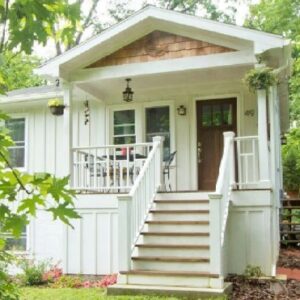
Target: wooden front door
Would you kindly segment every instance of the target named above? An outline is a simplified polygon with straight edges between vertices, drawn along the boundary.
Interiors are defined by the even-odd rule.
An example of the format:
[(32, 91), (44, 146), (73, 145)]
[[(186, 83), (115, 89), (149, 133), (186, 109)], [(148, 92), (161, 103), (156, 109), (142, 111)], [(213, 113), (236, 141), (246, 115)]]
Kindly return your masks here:
[(236, 98), (231, 98), (229, 99), (221, 99), (213, 100), (197, 101), (197, 153), (198, 175), (198, 189), (210, 191), (215, 190), (215, 187), (218, 175), (219, 167), (223, 151), (223, 132), (228, 131), (232, 131), (236, 132)]

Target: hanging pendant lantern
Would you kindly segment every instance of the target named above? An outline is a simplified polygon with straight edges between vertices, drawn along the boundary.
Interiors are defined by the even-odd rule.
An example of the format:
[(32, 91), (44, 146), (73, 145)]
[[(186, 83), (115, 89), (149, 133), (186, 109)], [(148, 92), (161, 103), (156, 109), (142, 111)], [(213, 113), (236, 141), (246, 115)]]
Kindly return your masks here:
[(128, 78), (126, 80), (127, 82), (127, 86), (125, 90), (123, 92), (123, 100), (126, 102), (131, 102), (133, 99), (133, 95), (134, 93), (130, 87), (129, 84), (131, 80), (132, 79)]

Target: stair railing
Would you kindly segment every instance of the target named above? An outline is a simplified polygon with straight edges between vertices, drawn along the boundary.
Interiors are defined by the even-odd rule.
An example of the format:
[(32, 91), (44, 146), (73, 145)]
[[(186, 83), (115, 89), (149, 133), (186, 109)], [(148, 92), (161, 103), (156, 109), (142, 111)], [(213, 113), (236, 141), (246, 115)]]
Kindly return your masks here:
[(217, 180), (215, 193), (209, 194), (210, 202), (210, 257), (211, 273), (220, 275), (220, 276), (224, 275), (223, 264), (224, 246), (226, 230), (230, 204), (232, 187), (235, 185), (235, 169), (234, 146), (234, 132), (224, 132), (224, 142), (223, 155), (220, 163), (218, 180)]
[(141, 232), (150, 209), (151, 208), (156, 194), (158, 190), (163, 189), (164, 184), (163, 181), (162, 167), (163, 155), (163, 143), (164, 137), (153, 137), (153, 146), (144, 164), (129, 193), (125, 195), (118, 195), (119, 211), (118, 215), (119, 229), (119, 272), (125, 272), (131, 270), (131, 256), (132, 252)]

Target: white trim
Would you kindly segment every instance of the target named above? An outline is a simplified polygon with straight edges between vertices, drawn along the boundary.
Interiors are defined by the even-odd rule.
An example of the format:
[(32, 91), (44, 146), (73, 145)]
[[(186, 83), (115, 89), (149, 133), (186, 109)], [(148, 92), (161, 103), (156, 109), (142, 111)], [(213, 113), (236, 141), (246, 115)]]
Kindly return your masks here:
[(17, 119), (24, 118), (25, 122), (24, 137), (24, 166), (22, 167), (18, 167), (17, 169), (22, 172), (26, 172), (28, 171), (29, 163), (29, 150), (28, 152), (29, 146), (29, 114), (27, 113), (8, 113), (9, 117), (12, 119)]
[[(68, 63), (70, 67), (75, 60), (85, 63), (89, 61), (80, 56), (92, 57), (97, 54), (96, 48), (114, 38), (126, 37), (122, 40), (128, 39), (129, 33), (136, 34), (138, 28), (140, 32), (140, 35), (153, 30), (163, 29), (163, 25), (168, 25), (190, 27), (205, 32), (210, 33), (219, 34), (239, 40), (247, 40), (254, 43), (255, 53), (263, 52), (271, 48), (282, 47), (287, 44), (286, 40), (280, 36), (232, 25), (222, 23), (180, 13), (154, 7), (148, 6), (117, 25), (111, 27), (100, 34), (59, 56), (51, 60), (35, 71), (40, 75), (56, 77), (59, 75), (59, 67)], [(115, 50), (110, 46), (111, 50), (106, 55)]]
[(118, 78), (133, 77), (143, 75), (161, 74), (166, 73), (183, 71), (225, 67), (233, 66), (254, 65), (257, 61), (253, 53), (247, 50), (248, 51), (240, 51), (200, 56), (196, 56), (173, 59), (164, 60), (140, 63), (124, 64), (125, 65), (111, 66), (98, 68), (84, 69), (74, 73), (70, 78), (71, 82), (79, 83), (98, 80)]
[(58, 98), (56, 97), (63, 99), (63, 92), (38, 92), (40, 93), (26, 94), (21, 94), (13, 96), (0, 96), (0, 105), (3, 104), (9, 104), (13, 102), (21, 102), (36, 101), (45, 100), (53, 98)]
[(190, 136), (190, 158), (191, 156), (190, 163), (190, 174), (192, 175), (190, 178), (191, 189), (198, 190), (198, 174), (197, 151), (197, 116), (196, 118), (197, 111), (196, 106), (198, 101), (214, 100), (219, 99), (223, 99), (236, 98), (236, 103), (237, 107), (236, 111), (237, 131), (237, 136), (239, 136), (241, 131), (242, 117), (241, 111), (243, 111), (244, 103), (244, 99), (241, 93), (228, 93), (223, 94), (219, 93), (221, 94), (195, 96), (193, 97), (192, 104), (190, 123), (190, 129), (191, 127)]

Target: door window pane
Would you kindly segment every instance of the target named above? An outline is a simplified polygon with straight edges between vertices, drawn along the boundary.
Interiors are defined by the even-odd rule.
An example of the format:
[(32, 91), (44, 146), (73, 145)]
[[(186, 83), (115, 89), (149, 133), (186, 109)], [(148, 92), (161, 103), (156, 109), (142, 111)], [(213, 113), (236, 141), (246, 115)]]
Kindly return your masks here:
[(217, 104), (213, 105), (213, 122), (212, 122), (214, 126), (218, 126), (222, 125), (222, 116), (221, 105)]
[(114, 113), (113, 136), (113, 140), (114, 144), (130, 144), (135, 143), (136, 138), (135, 133), (135, 111), (133, 110), (124, 110), (120, 111), (115, 111)]
[(148, 142), (152, 142), (153, 137), (158, 136), (162, 136), (165, 138), (164, 143), (164, 160), (168, 160), (170, 153), (170, 113), (169, 106), (164, 106), (160, 107), (156, 107), (146, 108), (146, 141)]
[(14, 119), (7, 120), (4, 125), (9, 129), (9, 133), (13, 140), (15, 144), (14, 146), (9, 147), (10, 159), (10, 161), (13, 167), (25, 167), (25, 118), (18, 118)]
[(207, 127), (207, 126), (211, 126), (212, 125), (211, 122), (211, 105), (203, 105), (202, 114), (202, 126)]
[(223, 124), (226, 125), (232, 125), (232, 104), (223, 104)]

